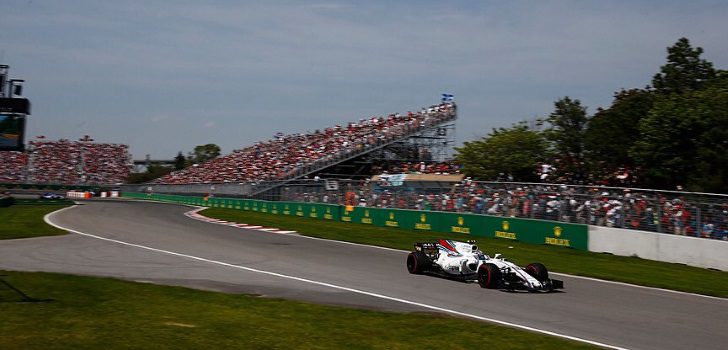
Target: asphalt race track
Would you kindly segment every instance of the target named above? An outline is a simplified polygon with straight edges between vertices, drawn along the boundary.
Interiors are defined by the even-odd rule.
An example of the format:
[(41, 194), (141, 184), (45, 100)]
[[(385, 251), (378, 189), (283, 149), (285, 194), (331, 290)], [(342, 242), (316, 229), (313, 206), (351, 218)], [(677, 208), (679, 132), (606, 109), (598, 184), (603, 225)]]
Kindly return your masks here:
[(53, 214), (48, 218), (55, 224), (84, 234), (4, 241), (0, 241), (0, 269), (30, 271), (43, 271), (105, 276), (237, 293), (246, 293), (359, 307), (403, 311), (440, 312), (453, 311), (461, 316), (502, 322), (625, 349), (724, 349), (728, 341), (728, 300), (564, 276), (565, 291), (561, 293), (512, 293), (481, 289), (476, 283), (463, 283), (427, 276), (409, 275), (405, 267), (406, 252), (236, 228), (193, 220), (183, 215), (190, 207), (158, 203), (126, 201), (91, 201)]

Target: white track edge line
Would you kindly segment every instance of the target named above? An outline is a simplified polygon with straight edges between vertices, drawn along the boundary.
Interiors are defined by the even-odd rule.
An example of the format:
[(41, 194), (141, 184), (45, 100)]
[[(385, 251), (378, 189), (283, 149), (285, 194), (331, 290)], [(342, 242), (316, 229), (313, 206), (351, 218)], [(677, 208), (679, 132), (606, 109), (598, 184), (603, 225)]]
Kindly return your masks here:
[(699, 297), (716, 300), (728, 301), (728, 298), (724, 298), (713, 296), (668, 289), (656, 287), (645, 286), (616, 281), (604, 280), (591, 277), (581, 276), (555, 272), (548, 272), (551, 274), (585, 280), (604, 283), (636, 288), (643, 289), (652, 290), (671, 293), (676, 294)]
[[(590, 277), (569, 274), (549, 271), (550, 274), (561, 276), (598, 282), (623, 286), (652, 290), (660, 291), (684, 295), (701, 297), (716, 300), (728, 301), (728, 299), (724, 298), (694, 293), (647, 286), (633, 284), (622, 282), (606, 280)], [(341, 241), (317, 237), (307, 236), (298, 234), (290, 236), (297, 236), (303, 238), (333, 242), (350, 245), (360, 246), (374, 248), (384, 250), (408, 253), (411, 251), (392, 248), (371, 245), (351, 242)], [(206, 207), (197, 207), (200, 208), (192, 211), (196, 213), (202, 210), (206, 209)], [(203, 217), (205, 216), (201, 214), (197, 214)], [(283, 235), (287, 233), (279, 233)]]
[(460, 316), (493, 323), (570, 340), (589, 344), (615, 350), (629, 350), (629, 349), (598, 342), (523, 325), (480, 316), (408, 300), (376, 293), (303, 278), (244, 266), (227, 263), (195, 256), (151, 247), (122, 241), (99, 236), (63, 227), (51, 221), (50, 217), (62, 211), (74, 207), (69, 207), (44, 215), (44, 221), (54, 227), (88, 237), (119, 244), (151, 251), (159, 253), (171, 255), (208, 263), (245, 270), (251, 272), (293, 280), (350, 292), (387, 300), (393, 301)]
[[(710, 299), (728, 301), (728, 298), (724, 298), (700, 294), (661, 288), (656, 287), (645, 286), (622, 282), (606, 280), (590, 277), (554, 272), (548, 272), (555, 275), (604, 283), (618, 285), (643, 289), (659, 291), (683, 295), (700, 297)], [(410, 253), (408, 251), (404, 250), (357, 243), (308, 236), (297, 234), (298, 235), (291, 234), (289, 235), (310, 239), (337, 242), (343, 244), (353, 245), (385, 250)], [(154, 200), (147, 200), (129, 199), (130, 201), (147, 202), (155, 202), (169, 204), (175, 204), (197, 208), (193, 211), (196, 213), (209, 207), (200, 206), (181, 203), (176, 203)], [(199, 214), (197, 214), (204, 217), (206, 216)]]

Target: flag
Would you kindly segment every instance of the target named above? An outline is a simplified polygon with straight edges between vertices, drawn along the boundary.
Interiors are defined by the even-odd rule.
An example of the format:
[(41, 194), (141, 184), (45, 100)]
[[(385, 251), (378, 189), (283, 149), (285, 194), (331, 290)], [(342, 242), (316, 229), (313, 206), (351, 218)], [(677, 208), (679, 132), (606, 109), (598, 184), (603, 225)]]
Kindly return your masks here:
[(441, 98), (442, 102), (448, 102), (453, 101), (454, 97), (454, 95), (446, 93), (443, 93)]

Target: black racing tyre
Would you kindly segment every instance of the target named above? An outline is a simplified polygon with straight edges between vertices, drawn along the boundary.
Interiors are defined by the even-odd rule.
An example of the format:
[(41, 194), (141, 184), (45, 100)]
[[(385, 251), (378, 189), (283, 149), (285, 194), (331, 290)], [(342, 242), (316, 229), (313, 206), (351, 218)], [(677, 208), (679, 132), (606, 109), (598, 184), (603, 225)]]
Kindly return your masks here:
[(499, 268), (495, 264), (487, 263), (480, 266), (477, 272), (477, 276), (479, 285), (483, 288), (494, 289), (498, 288), (500, 282), (502, 278), (502, 274)]
[(539, 263), (532, 263), (527, 265), (524, 270), (530, 275), (538, 280), (542, 282), (549, 280), (547, 268), (543, 264)]
[(406, 263), (408, 272), (412, 274), (421, 274), (426, 271), (428, 266), (430, 263), (428, 258), (423, 252), (419, 251), (414, 251), (409, 254), (407, 258), (407, 262)]

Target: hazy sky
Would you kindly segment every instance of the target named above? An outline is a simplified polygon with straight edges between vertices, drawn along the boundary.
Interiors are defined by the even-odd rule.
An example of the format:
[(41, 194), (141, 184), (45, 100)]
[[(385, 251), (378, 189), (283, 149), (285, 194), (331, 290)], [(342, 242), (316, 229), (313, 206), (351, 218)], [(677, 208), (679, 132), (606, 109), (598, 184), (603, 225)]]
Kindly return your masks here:
[(100, 142), (128, 143), (135, 158), (171, 158), (179, 151), (187, 152), (197, 145), (216, 142), (225, 153), (270, 138), (277, 132), (304, 132), (357, 120), (364, 117), (418, 109), (438, 102), (441, 92), (453, 93), (458, 104), (457, 139), (459, 143), (485, 136), (493, 127), (506, 127), (516, 122), (550, 114), (554, 101), (566, 95), (581, 100), (591, 113), (610, 104), (614, 92), (622, 88), (645, 87), (666, 60), (666, 48), (684, 36), (705, 50), (704, 57), (722, 69), (728, 68), (728, 1), (250, 1), (100, 1), (0, 0), (0, 63), (11, 65), (11, 77), (26, 79), (24, 95), (32, 100), (33, 113), (28, 122), (28, 140), (39, 134), (51, 139), (77, 139), (87, 133)]

